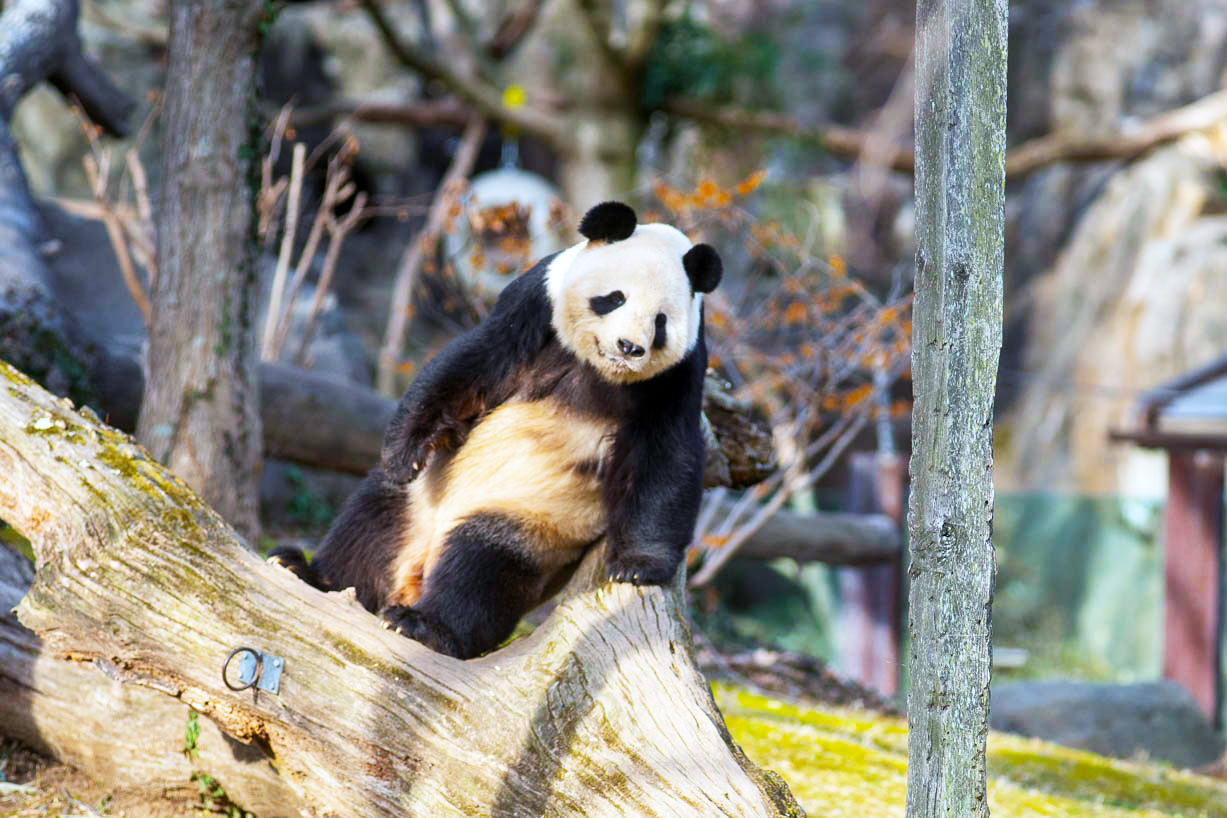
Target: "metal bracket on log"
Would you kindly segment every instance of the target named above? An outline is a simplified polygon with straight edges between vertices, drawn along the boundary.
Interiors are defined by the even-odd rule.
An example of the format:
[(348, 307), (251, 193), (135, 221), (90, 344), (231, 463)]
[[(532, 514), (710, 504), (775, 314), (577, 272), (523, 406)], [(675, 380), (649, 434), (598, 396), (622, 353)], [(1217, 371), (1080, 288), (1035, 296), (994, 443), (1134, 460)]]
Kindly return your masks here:
[[(280, 681), (284, 667), (284, 659), (274, 654), (261, 652), (249, 647), (241, 646), (231, 651), (222, 666), (222, 680), (230, 690), (239, 691), (254, 687), (278, 695)], [(238, 685), (232, 684), (227, 674), (231, 662), (236, 656), (240, 657), (237, 672)]]

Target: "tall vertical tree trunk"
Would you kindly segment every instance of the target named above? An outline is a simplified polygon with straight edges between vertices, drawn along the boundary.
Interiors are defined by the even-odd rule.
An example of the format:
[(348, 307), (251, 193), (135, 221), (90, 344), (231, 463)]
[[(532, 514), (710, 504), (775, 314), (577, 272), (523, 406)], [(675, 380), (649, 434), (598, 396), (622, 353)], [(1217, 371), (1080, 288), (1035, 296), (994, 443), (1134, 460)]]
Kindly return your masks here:
[(908, 706), (910, 736), (907, 811), (908, 818), (987, 816), (985, 757), (991, 654), (991, 603), (994, 563), (990, 535), (993, 498), (992, 467), (993, 398), (1001, 337), (1004, 199), (1006, 0), (919, 0), (917, 7), (915, 132), (916, 152), (917, 267), (913, 349), (914, 391), (912, 477), (909, 513), (911, 646)]
[(248, 173), (255, 149), (247, 125), (262, 4), (245, 0), (175, 0), (170, 7), (169, 67), (163, 114), (163, 184), (157, 246), (158, 277), (152, 291), (154, 309), (148, 353), (146, 387), (137, 429), (138, 438), (159, 461), (168, 465), (250, 540), (258, 531), (257, 488), (261, 459), (261, 432), (257, 401), (254, 302), (257, 274), (250, 230), (252, 211)]

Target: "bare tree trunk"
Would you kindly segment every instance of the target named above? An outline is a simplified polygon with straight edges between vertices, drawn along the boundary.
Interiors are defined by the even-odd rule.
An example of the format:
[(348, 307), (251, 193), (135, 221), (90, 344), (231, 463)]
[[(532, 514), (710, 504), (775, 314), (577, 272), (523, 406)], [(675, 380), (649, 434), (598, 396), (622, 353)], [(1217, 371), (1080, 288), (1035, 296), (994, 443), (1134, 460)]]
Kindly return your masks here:
[(909, 523), (911, 555), (910, 574), (909, 755), (907, 816), (987, 816), (985, 754), (991, 662), (990, 619), (994, 562), (990, 534), (993, 500), (992, 463), (993, 398), (1001, 337), (1004, 203), (1006, 0), (920, 0), (917, 7), (916, 169), (917, 261), (913, 351), (914, 410)]
[[(531, 635), (480, 659), (462, 663), (384, 629), (346, 593), (324, 594), (251, 554), (222, 519), (141, 449), (87, 412), (77, 413), (13, 369), (0, 362), (0, 471), (0, 517), (29, 538), (37, 556), (35, 581), (17, 609), (21, 623), (42, 637), (44, 652), (96, 664), (117, 679), (167, 693), (213, 719), (224, 731), (273, 757), (282, 780), (319, 814), (374, 816), (774, 816), (803, 814), (778, 776), (758, 770), (733, 743), (689, 652), (690, 634), (681, 611), (681, 575), (669, 589), (606, 582), (601, 548), (589, 553), (550, 618)], [(243, 645), (282, 659), (278, 691), (233, 691), (222, 681), (223, 660)], [(139, 747), (147, 737), (134, 733), (129, 743)]]
[(157, 245), (158, 277), (152, 289), (154, 312), (150, 335), (145, 395), (137, 428), (139, 438), (157, 458), (197, 490), (249, 539), (258, 533), (258, 484), (262, 443), (257, 391), (254, 301), (257, 278), (254, 242), (250, 234), (252, 195), (248, 175), (255, 149), (247, 123), (252, 100), (257, 27), (262, 4), (243, 0), (181, 0), (170, 5), (170, 58), (164, 107), (163, 186)]

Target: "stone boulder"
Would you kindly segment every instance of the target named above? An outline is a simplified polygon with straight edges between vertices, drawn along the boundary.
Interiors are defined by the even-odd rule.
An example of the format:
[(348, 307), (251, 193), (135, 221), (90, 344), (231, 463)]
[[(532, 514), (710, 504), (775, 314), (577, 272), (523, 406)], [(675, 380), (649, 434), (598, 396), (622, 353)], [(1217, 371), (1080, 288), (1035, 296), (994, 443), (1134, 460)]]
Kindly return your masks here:
[(1188, 692), (1174, 682), (1164, 681), (1129, 684), (1093, 683), (1059, 680), (1006, 683), (992, 689), (990, 722), (992, 729), (1038, 738), (1116, 758), (1164, 760), (1181, 767), (1196, 767), (1219, 760), (1225, 749), (1224, 739), (1202, 714)]

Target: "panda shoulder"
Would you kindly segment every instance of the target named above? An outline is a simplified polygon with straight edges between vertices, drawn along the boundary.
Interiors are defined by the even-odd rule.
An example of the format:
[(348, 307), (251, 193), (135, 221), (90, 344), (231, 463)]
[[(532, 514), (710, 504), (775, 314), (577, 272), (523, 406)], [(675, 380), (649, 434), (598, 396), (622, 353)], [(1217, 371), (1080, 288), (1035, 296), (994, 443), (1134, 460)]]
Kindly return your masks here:
[(502, 343), (513, 337), (528, 347), (536, 348), (543, 344), (552, 329), (552, 309), (546, 287), (546, 274), (551, 257), (546, 257), (529, 270), (511, 281), (502, 291), (480, 329), (490, 340)]

